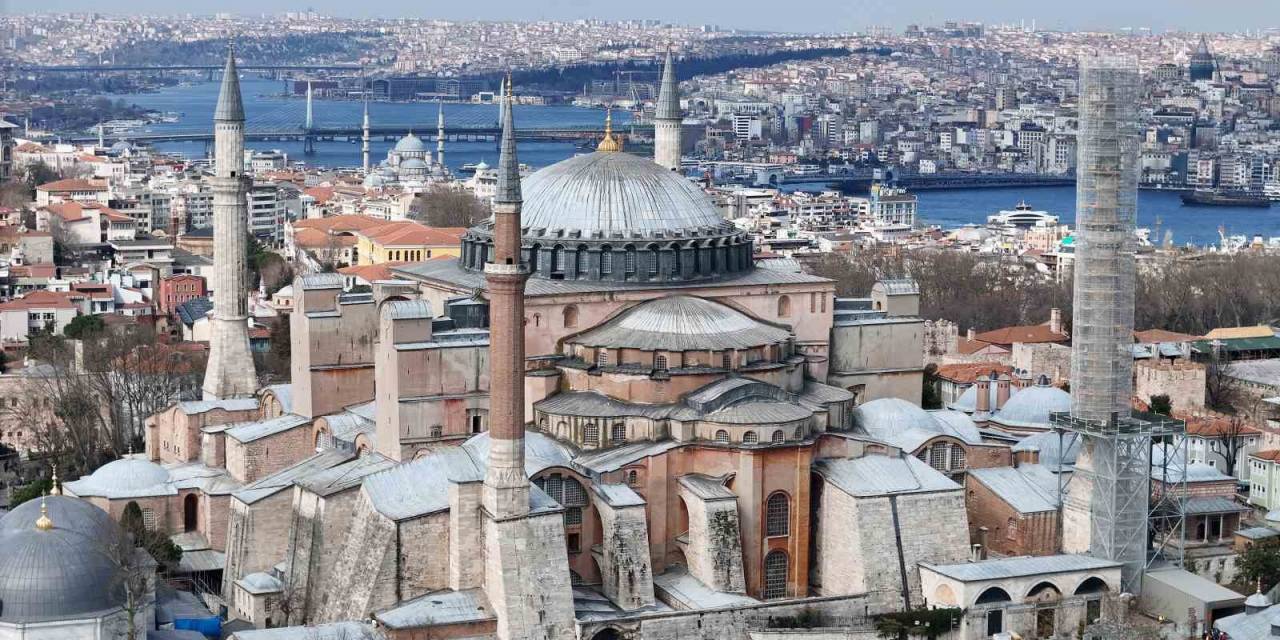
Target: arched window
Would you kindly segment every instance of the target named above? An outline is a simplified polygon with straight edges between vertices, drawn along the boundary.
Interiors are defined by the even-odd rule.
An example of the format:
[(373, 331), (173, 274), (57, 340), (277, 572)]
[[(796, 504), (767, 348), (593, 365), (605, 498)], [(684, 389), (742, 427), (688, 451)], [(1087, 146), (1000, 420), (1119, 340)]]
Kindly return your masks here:
[(939, 471), (946, 471), (948, 444), (941, 442), (936, 442), (931, 446), (929, 456), (929, 462), (930, 466)]
[(534, 315), (533, 313), (534, 326), (536, 327), (540, 327), (540, 324), (541, 318), (540, 314), (535, 313)]
[(757, 434), (753, 431), (747, 431), (743, 437), (742, 442), (746, 444), (754, 444), (758, 442), (758, 438)]
[(189, 532), (196, 531), (198, 527), (198, 496), (192, 492), (184, 498), (184, 531)]
[(626, 440), (626, 426), (622, 423), (616, 423), (612, 425), (610, 432), (610, 439), (612, 444), (623, 444)]
[(632, 246), (628, 245), (625, 250), (624, 259), (624, 269), (625, 275), (630, 276), (636, 274), (636, 249)]
[(563, 246), (557, 245), (552, 248), (552, 272), (563, 273), (565, 269), (565, 252)]
[(612, 274), (612, 248), (608, 245), (603, 245), (601, 252), (601, 256), (600, 271), (602, 275)]
[(729, 443), (729, 433), (725, 430), (721, 429), (716, 431), (714, 436), (715, 442), (720, 443)]
[(797, 426), (794, 432), (794, 439), (799, 440), (803, 440), (805, 436), (804, 430), (804, 426)]
[(727, 351), (722, 354), (722, 368), (727, 370), (732, 368), (733, 360), (733, 354), (731, 351)]
[(584, 443), (588, 445), (599, 445), (599, 426), (593, 422), (591, 423), (587, 423), (584, 427)]
[(638, 486), (638, 472), (633, 469), (627, 471), (626, 476), (626, 481), (627, 485), (632, 486)]
[(963, 471), (966, 467), (966, 452), (963, 446), (956, 445), (951, 446), (950, 459), (950, 465), (949, 469), (952, 471)]
[(588, 271), (588, 251), (586, 245), (579, 245), (576, 254), (576, 274), (578, 278), (585, 277)]
[(430, 437), (434, 438), (438, 438), (442, 437), (442, 425), (433, 425), (430, 429)]
[(780, 491), (769, 496), (766, 505), (766, 536), (785, 536), (789, 534), (789, 521), (790, 513), (788, 496)]
[(789, 297), (785, 295), (779, 297), (778, 302), (778, 308), (777, 315), (780, 317), (789, 317), (791, 313), (791, 302)]
[(654, 355), (654, 369), (659, 370), (665, 370), (668, 368), (667, 359), (665, 355)]
[(565, 525), (580, 525), (582, 521), (582, 510), (587, 504), (587, 497), (583, 486), (571, 477), (564, 477), (557, 473), (543, 478), (535, 479), (534, 483), (558, 503), (565, 508), (564, 521)]
[(976, 600), (974, 604), (988, 604), (1011, 601), (1011, 597), (1006, 591), (999, 587), (990, 587), (981, 593)]
[(681, 273), (681, 252), (678, 246), (672, 245), (670, 248), (672, 255), (672, 261), (671, 274), (678, 277)]
[(529, 249), (528, 267), (530, 272), (538, 272), (539, 256), (541, 248), (540, 245), (535, 244)]
[(607, 349), (601, 348), (597, 348), (596, 355), (596, 367), (604, 367), (609, 365), (609, 358)]
[(773, 444), (777, 444), (785, 442), (785, 433), (781, 430), (775, 430), (771, 437), (771, 441)]
[(566, 328), (573, 328), (577, 326), (578, 320), (578, 308), (574, 305), (567, 305), (563, 311), (563, 326)]
[(648, 267), (648, 273), (651, 275), (655, 275), (659, 274), (660, 254), (658, 249), (655, 245), (649, 248), (649, 257), (650, 259)]
[(779, 550), (773, 550), (766, 555), (764, 562), (764, 585), (763, 598), (767, 600), (786, 597), (788, 566), (789, 562), (786, 552)]

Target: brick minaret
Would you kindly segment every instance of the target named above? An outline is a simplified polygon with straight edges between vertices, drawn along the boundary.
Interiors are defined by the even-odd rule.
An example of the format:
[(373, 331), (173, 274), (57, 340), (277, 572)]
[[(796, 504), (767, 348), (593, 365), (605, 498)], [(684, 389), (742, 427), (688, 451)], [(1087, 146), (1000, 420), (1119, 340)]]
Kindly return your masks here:
[(215, 139), (215, 168), (213, 180), (214, 272), (214, 306), (211, 328), (210, 353), (202, 392), (207, 400), (251, 396), (256, 392), (257, 380), (248, 337), (246, 250), (247, 221), (246, 180), (243, 174), (245, 118), (233, 50), (229, 49), (219, 98), (214, 115)]
[(524, 465), (524, 400), (523, 396), (524, 348), (524, 290), (528, 272), (521, 260), (521, 221), (522, 199), (511, 103), (511, 82), (507, 80), (502, 113), (502, 136), (496, 193), (493, 200), (494, 224), (494, 259), (485, 265), (485, 277), (490, 303), (490, 355), (491, 377), (490, 406), (490, 453), (484, 489), (484, 506), (495, 517), (515, 516), (528, 511), (529, 484)]
[(675, 76), (673, 58), (670, 48), (668, 48), (661, 80), (659, 95), (655, 107), (655, 116), (654, 121), (655, 133), (654, 160), (660, 165), (670, 170), (679, 170), (681, 157), (681, 128), (682, 116), (680, 110), (679, 86)]

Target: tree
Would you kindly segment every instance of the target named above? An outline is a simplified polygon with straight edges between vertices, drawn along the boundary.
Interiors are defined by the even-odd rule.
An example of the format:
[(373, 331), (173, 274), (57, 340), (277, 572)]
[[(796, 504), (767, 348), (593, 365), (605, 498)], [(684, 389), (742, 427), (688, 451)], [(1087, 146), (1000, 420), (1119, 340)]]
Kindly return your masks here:
[(1246, 416), (1237, 414), (1215, 421), (1215, 429), (1210, 440), (1211, 443), (1217, 442), (1218, 452), (1223, 460), (1223, 471), (1230, 475), (1235, 475), (1241, 452), (1246, 445), (1246, 436), (1255, 432), (1254, 428), (1248, 422)]
[(1223, 345), (1214, 344), (1205, 363), (1206, 387), (1206, 401), (1210, 408), (1229, 413), (1235, 412), (1232, 404), (1235, 399), (1240, 380), (1234, 376), (1232, 358)]
[(1150, 396), (1150, 409), (1152, 413), (1168, 416), (1172, 414), (1172, 406), (1170, 397), (1166, 394)]
[[(153, 593), (157, 563), (145, 546), (145, 540), (141, 540), (135, 533), (121, 526), (104, 533), (97, 541), (102, 555), (109, 559), (115, 570), (112, 584), (102, 587), (120, 595), (123, 614), (122, 629), (124, 640), (144, 640), (147, 630), (139, 625), (139, 618), (146, 608), (149, 594)], [(142, 537), (154, 539), (157, 535), (140, 526), (135, 530), (142, 533)], [(140, 509), (135, 517), (130, 516), (130, 523), (141, 523)], [(131, 506), (137, 509), (137, 503), (130, 502), (125, 511)], [(159, 535), (169, 544), (167, 537)]]
[(11, 509), (23, 503), (47, 494), (52, 490), (52, 480), (49, 478), (43, 478), (32, 483), (15, 490), (11, 493), (9, 508)]
[(101, 317), (97, 315), (77, 315), (64, 329), (63, 334), (68, 338), (77, 340), (94, 337), (102, 332), (105, 326)]
[(477, 223), (489, 215), (488, 206), (467, 191), (442, 185), (436, 185), (431, 189), (418, 195), (411, 206), (411, 217), (431, 227), (469, 227)]
[(1255, 544), (1238, 557), (1237, 564), (1239, 574), (1243, 581), (1250, 584), (1259, 583), (1263, 592), (1267, 592), (1280, 582), (1280, 546), (1272, 544)]
[(18, 180), (14, 179), (0, 183), (0, 207), (5, 207), (15, 209), (20, 209), (33, 200), (32, 191), (26, 184)]
[(931, 363), (925, 367), (923, 377), (921, 406), (926, 409), (938, 409), (943, 408), (938, 386), (939, 380), (937, 373), (937, 364)]

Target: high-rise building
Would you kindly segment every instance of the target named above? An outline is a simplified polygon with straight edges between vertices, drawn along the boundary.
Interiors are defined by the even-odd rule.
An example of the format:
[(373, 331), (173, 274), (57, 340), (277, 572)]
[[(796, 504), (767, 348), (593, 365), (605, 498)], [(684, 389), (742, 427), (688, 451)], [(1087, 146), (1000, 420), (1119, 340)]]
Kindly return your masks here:
[(215, 170), (213, 179), (214, 255), (214, 301), (209, 358), (203, 388), (205, 399), (222, 399), (253, 396), (257, 390), (257, 380), (248, 338), (246, 241), (248, 218), (246, 194), (248, 181), (244, 173), (244, 132), (245, 118), (233, 49), (229, 50), (220, 93), (214, 116), (215, 134)]

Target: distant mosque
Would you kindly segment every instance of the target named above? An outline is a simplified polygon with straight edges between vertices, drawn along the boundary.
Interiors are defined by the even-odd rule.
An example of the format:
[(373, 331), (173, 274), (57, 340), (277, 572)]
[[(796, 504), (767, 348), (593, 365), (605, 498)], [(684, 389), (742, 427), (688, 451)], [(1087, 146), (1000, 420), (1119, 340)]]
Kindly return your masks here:
[(438, 112), (436, 154), (434, 158), (425, 142), (411, 131), (397, 142), (387, 155), (386, 159), (376, 167), (369, 166), (369, 118), (366, 104), (363, 130), (363, 161), (365, 176), (363, 184), (366, 188), (398, 188), (408, 193), (419, 193), (427, 190), (431, 185), (451, 181), (452, 175), (444, 161), (444, 117), (442, 103)]

